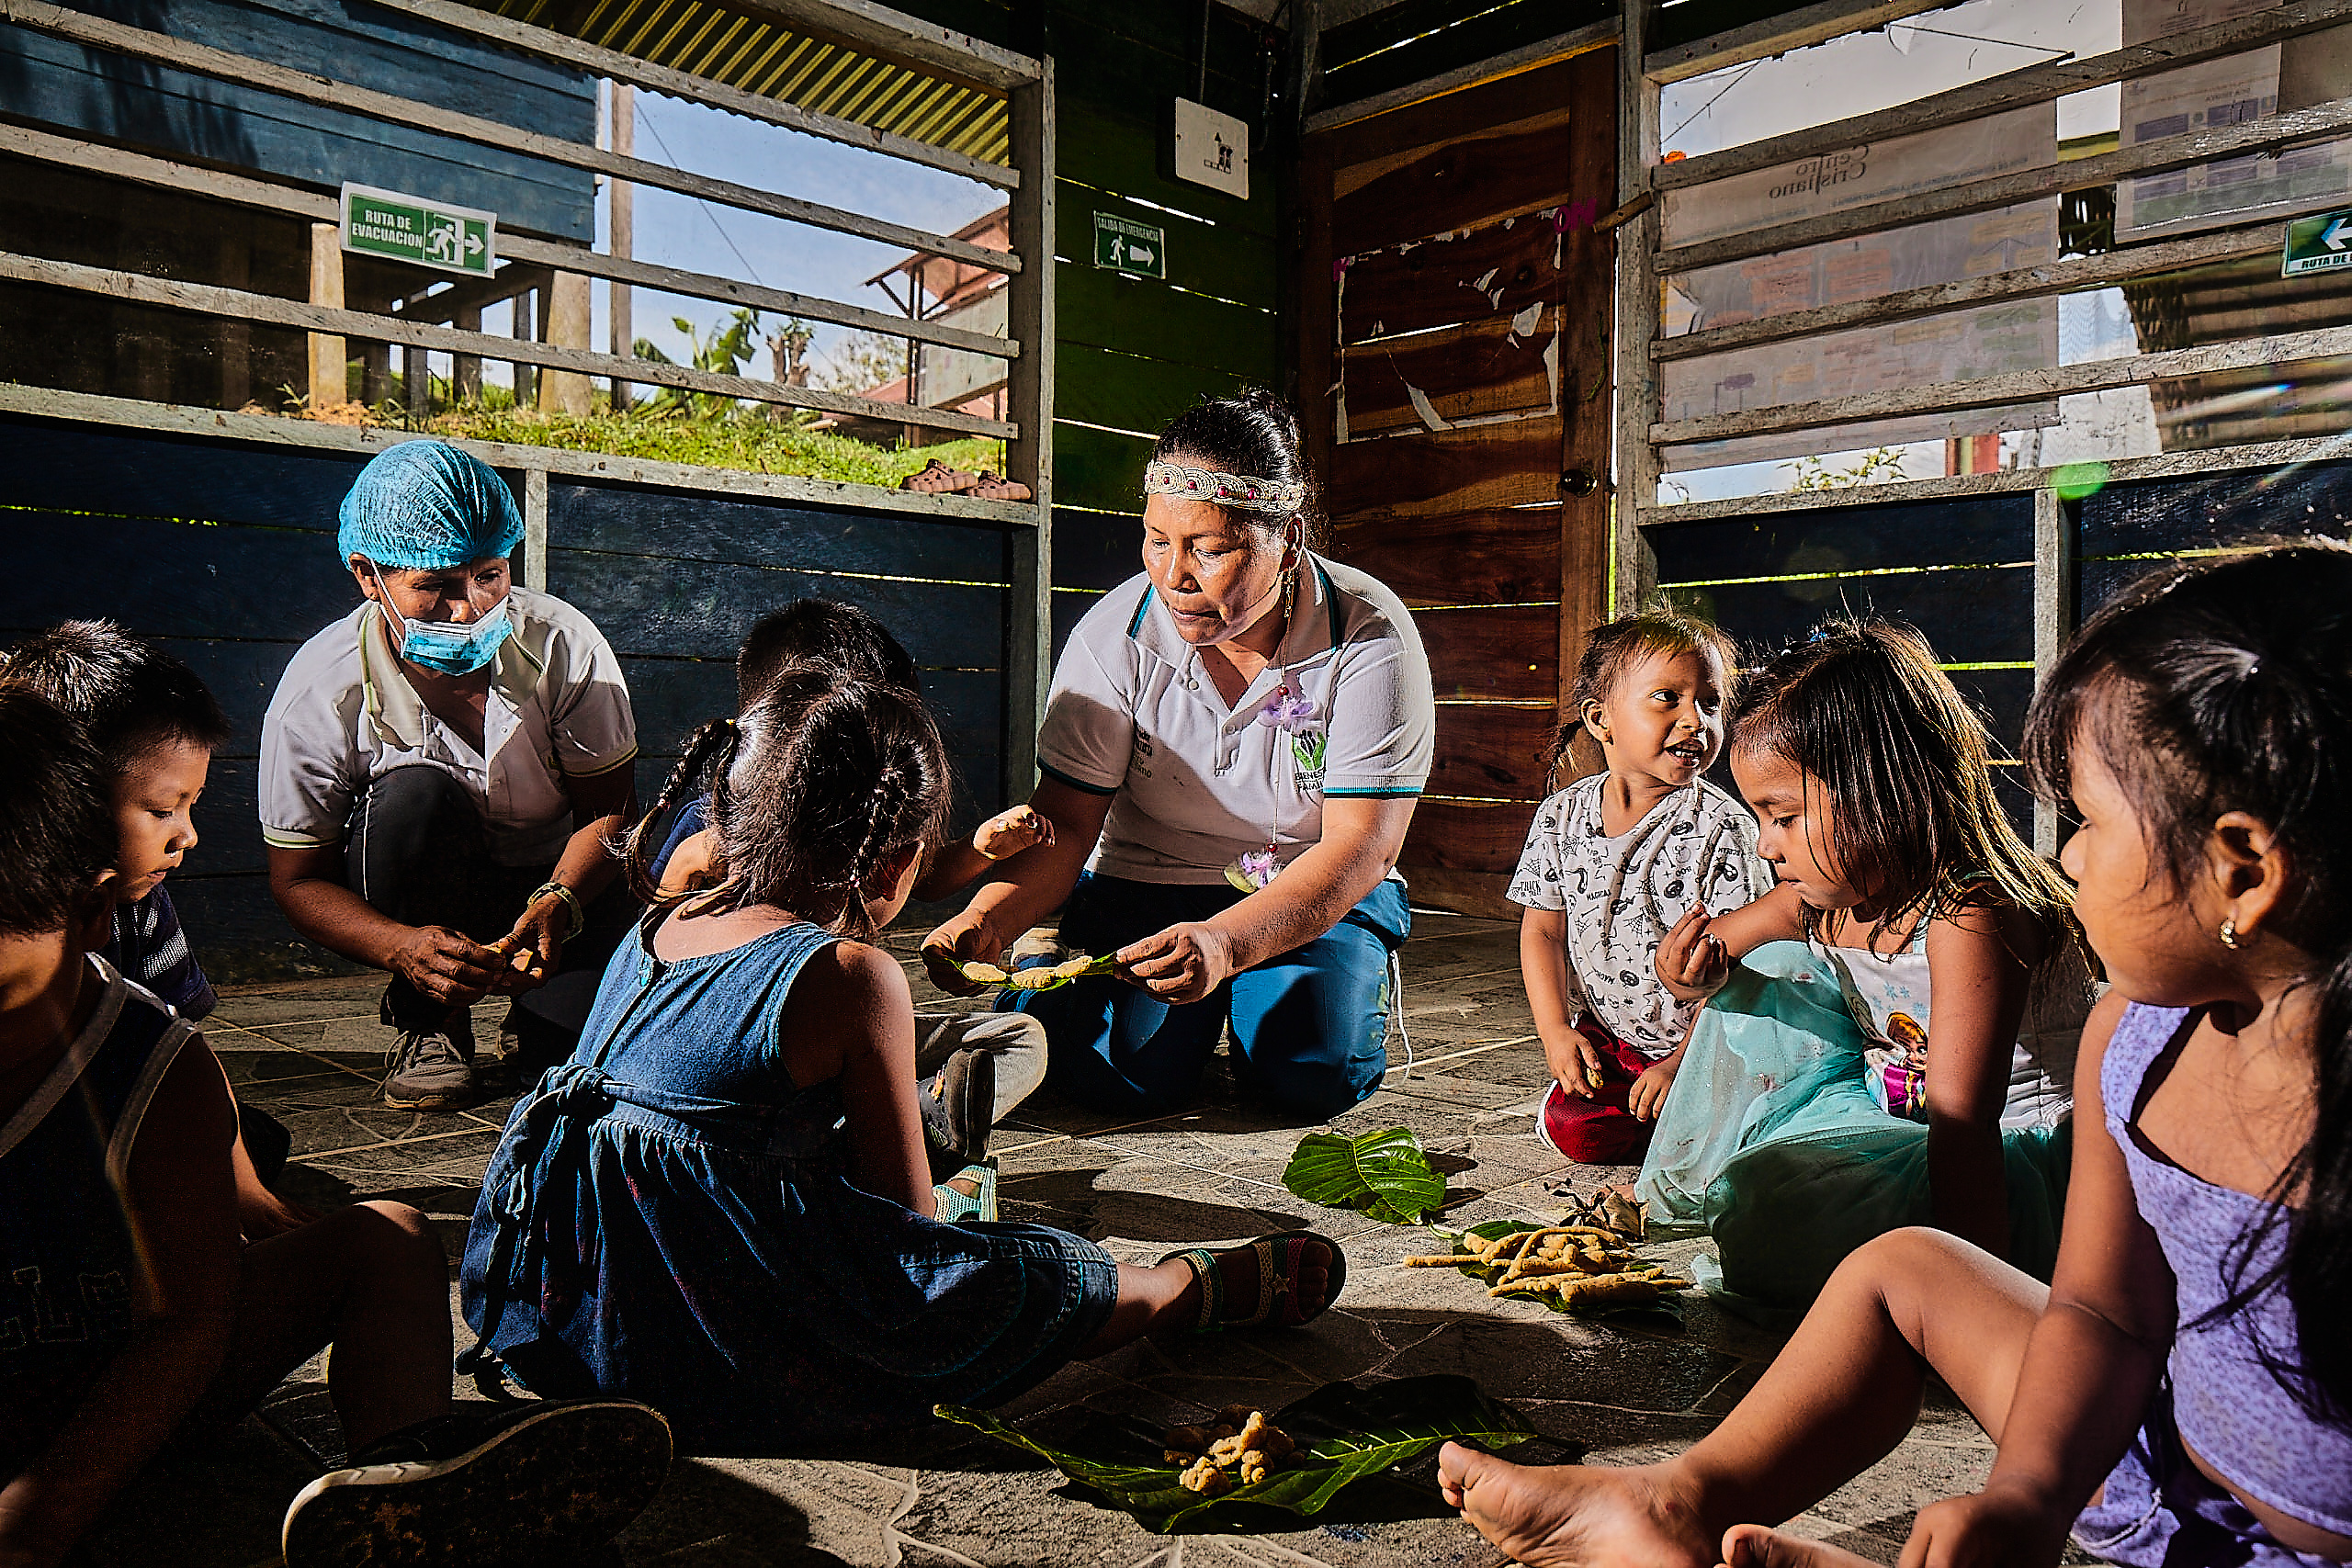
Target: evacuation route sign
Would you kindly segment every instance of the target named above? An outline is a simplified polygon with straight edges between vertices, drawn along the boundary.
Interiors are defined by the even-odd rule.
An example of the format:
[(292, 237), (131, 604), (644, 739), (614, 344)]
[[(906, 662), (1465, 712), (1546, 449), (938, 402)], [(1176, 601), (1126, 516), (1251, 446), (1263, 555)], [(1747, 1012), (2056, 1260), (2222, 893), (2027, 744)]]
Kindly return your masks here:
[(2352, 210), (2336, 210), (2295, 220), (2287, 227), (2281, 276), (2288, 277), (2352, 266)]
[(1130, 220), (1114, 214), (1096, 211), (1092, 214), (1095, 267), (1165, 280), (1165, 236), (1162, 229)]
[(463, 275), (489, 276), (494, 269), (496, 240), (495, 213), (431, 202), (421, 197), (345, 183), (342, 187), (341, 248), (346, 252), (401, 261)]

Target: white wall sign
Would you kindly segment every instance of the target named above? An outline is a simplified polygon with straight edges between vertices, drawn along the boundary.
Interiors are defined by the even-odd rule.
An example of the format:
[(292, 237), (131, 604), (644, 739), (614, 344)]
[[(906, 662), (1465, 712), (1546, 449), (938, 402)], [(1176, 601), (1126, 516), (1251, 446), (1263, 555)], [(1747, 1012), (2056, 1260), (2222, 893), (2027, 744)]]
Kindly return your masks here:
[(1174, 100), (1174, 173), (1179, 177), (1245, 200), (1249, 197), (1249, 128), (1245, 121), (1181, 98)]

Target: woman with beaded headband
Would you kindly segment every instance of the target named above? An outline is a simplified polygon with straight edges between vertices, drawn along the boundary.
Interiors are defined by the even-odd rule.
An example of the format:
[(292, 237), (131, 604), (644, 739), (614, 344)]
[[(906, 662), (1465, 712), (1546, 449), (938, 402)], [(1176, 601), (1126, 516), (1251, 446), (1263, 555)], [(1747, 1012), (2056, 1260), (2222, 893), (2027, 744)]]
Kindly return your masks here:
[(1390, 962), (1409, 927), (1406, 895), (1394, 865), (1432, 759), (1434, 706), (1427, 662), (1409, 613), (1378, 581), (1312, 552), (1313, 488), (1291, 411), (1268, 393), (1203, 401), (1161, 434), (1146, 473), (1142, 573), (1103, 596), (1075, 629), (1058, 662), (1037, 750), (1043, 776), (1031, 803), (1053, 826), (1051, 838), (1006, 861), (924, 947), (932, 976), (945, 989), (972, 992), (958, 962), (996, 962), (1012, 941), (1067, 900), (1058, 936), (1065, 950), (1114, 956), (1115, 975), (1007, 998), (1046, 1025), (1053, 1084), (1091, 1107), (1150, 1114), (1185, 1101), (1228, 1024), (1247, 1086), (1303, 1119), (1324, 1120), (1371, 1095), (1385, 1068)]

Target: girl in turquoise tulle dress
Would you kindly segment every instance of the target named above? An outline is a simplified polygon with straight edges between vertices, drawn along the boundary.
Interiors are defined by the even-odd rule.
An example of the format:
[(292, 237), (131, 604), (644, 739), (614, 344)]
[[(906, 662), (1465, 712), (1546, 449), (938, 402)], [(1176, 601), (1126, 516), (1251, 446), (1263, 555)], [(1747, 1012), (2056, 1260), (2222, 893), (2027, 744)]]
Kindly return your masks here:
[(1731, 770), (1760, 823), (1759, 850), (1780, 884), (1753, 904), (1712, 919), (1696, 908), (1670, 931), (1657, 956), (1660, 977), (1678, 996), (1707, 998), (1636, 1188), (1662, 1229), (1709, 1232), (1721, 1258), (1701, 1275), (1725, 1295), (1772, 1307), (1803, 1307), (1846, 1255), (1873, 1236), (1907, 1224), (1936, 1224), (2044, 1277), (2055, 1255), (2069, 1139), (2074, 1047), (2092, 997), (2091, 974), (2064, 881), (2018, 837), (1993, 791), (1987, 732), (1912, 627), (1874, 618), (1834, 621), (1752, 675), (1732, 714)]

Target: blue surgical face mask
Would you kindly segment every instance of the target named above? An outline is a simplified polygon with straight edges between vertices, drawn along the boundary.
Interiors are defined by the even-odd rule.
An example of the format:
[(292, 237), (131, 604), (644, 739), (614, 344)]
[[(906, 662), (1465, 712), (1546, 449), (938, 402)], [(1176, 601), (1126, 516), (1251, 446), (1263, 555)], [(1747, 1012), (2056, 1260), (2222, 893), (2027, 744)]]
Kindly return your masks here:
[(453, 675), (469, 674), (485, 667), (514, 629), (506, 599), (470, 623), (428, 622), (399, 616), (379, 572), (370, 564), (384, 597), (383, 608), (402, 625), (401, 657), (424, 668)]

